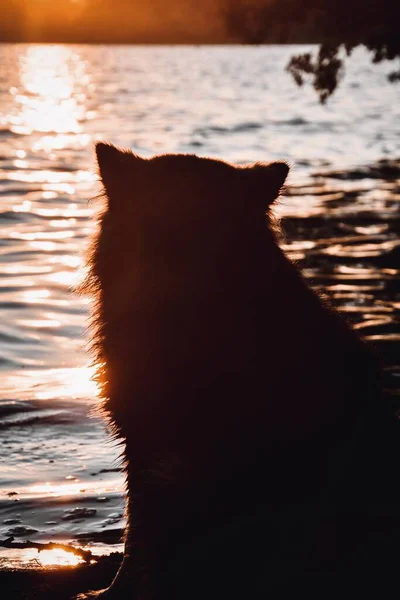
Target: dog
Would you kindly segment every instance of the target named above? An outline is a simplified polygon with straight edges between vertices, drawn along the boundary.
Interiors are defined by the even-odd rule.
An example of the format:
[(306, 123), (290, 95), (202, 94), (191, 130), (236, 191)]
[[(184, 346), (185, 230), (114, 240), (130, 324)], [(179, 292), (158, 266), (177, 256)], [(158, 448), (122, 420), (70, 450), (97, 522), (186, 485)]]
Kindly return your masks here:
[(127, 521), (124, 559), (118, 574), (108, 589), (90, 593), (79, 598), (134, 599), (250, 596), (263, 580), (281, 576), (282, 570), (300, 576), (312, 571), (326, 572), (336, 568), (339, 558), (341, 507), (350, 500), (356, 505), (361, 467), (369, 441), (368, 432), (379, 406), (379, 365), (365, 343), (309, 285), (281, 249), (273, 209), (290, 169), (284, 161), (238, 166), (192, 155), (162, 155), (147, 159), (105, 143), (97, 143), (96, 152), (105, 205), (90, 252), (88, 276), (82, 289), (92, 297), (92, 337), (102, 395), (102, 410), (112, 434), (123, 446), (127, 496)]

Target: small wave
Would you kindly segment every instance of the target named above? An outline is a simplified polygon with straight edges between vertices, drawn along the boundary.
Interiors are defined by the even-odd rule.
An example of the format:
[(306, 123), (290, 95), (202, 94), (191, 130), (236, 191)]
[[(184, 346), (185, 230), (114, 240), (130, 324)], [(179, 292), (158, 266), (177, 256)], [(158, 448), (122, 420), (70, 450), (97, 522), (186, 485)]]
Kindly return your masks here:
[(275, 121), (274, 123), (278, 125), (279, 125), (300, 126), (309, 124), (309, 121), (301, 117), (293, 117), (293, 118), (282, 120)]
[(81, 521), (79, 520), (95, 517), (97, 513), (97, 509), (82, 507), (83, 508), (78, 507), (65, 511), (65, 513), (62, 517), (62, 520), (73, 521)]
[(88, 415), (88, 406), (82, 403), (73, 403), (56, 399), (55, 400), (39, 401), (0, 401), (0, 429), (7, 429), (18, 426), (25, 425), (68, 425), (82, 422), (82, 419)]
[(10, 416), (0, 420), (0, 429), (6, 429), (17, 426), (26, 425), (42, 424), (51, 425), (70, 424), (76, 422), (72, 415), (64, 411), (48, 411), (34, 411), (28, 414), (22, 414)]
[(1, 369), (8, 368), (17, 368), (21, 366), (17, 361), (11, 359), (4, 356), (0, 356), (0, 367)]
[(194, 135), (200, 135), (206, 137), (210, 134), (228, 134), (241, 133), (254, 130), (260, 129), (264, 126), (260, 123), (254, 122), (242, 122), (244, 123), (239, 123), (230, 127), (228, 126), (213, 125), (206, 127), (195, 128)]
[(15, 400), (2, 400), (0, 403), (0, 419), (5, 416), (12, 415), (22, 412), (36, 409), (29, 403)]
[(118, 544), (121, 542), (124, 532), (124, 530), (120, 528), (116, 529), (113, 529), (101, 531), (97, 531), (87, 532), (75, 535), (75, 539), (87, 542), (92, 542), (112, 544)]
[(123, 471), (123, 469), (118, 467), (116, 468), (104, 468), (100, 470), (97, 472), (93, 472), (92, 471), (91, 476), (96, 476), (100, 474), (113, 473), (122, 473)]
[(239, 124), (230, 129), (231, 133), (244, 132), (260, 129), (264, 126), (260, 123), (254, 122), (246, 122)]
[(3, 520), (3, 524), (6, 525), (16, 525), (21, 524), (21, 519), (19, 518), (11, 518)]
[(20, 212), (8, 211), (3, 211), (5, 212), (0, 212), (0, 222), (5, 221), (10, 222), (8, 221), (19, 222), (31, 222), (32, 218), (31, 213), (26, 212), (24, 213)]
[(189, 142), (189, 146), (197, 148), (204, 146), (204, 143), (198, 140), (194, 140)]
[(53, 165), (46, 167), (46, 170), (50, 172), (72, 173), (80, 170), (78, 166), (74, 166), (69, 164), (68, 165), (63, 163), (64, 164), (59, 164)]
[(12, 130), (12, 129), (5, 127), (4, 128), (0, 128), (0, 138), (5, 137), (17, 137), (22, 134), (20, 134), (15, 131)]
[(24, 187), (14, 187), (14, 182), (7, 179), (0, 179), (0, 196), (21, 196), (29, 194), (35, 192), (43, 193), (43, 189), (40, 187), (35, 187), (31, 184), (27, 183)]
[(19, 525), (9, 529), (5, 535), (17, 537), (22, 537), (33, 534), (38, 533), (38, 530), (34, 528), (27, 526)]
[[(31, 344), (35, 342), (35, 340), (29, 339), (24, 338), (26, 337), (19, 336), (13, 333), (7, 333), (0, 330), (0, 343), (23, 344), (27, 343)], [(2, 293), (10, 291), (13, 291), (13, 288), (10, 286), (6, 287), (2, 287), (1, 290)], [(14, 291), (18, 291), (19, 288), (15, 286)]]
[(387, 160), (383, 159), (372, 165), (362, 166), (354, 169), (334, 170), (324, 172), (314, 173), (314, 177), (325, 177), (334, 179), (354, 181), (365, 179), (381, 179), (385, 181), (388, 181), (400, 179), (400, 160)]
[[(32, 307), (33, 303), (30, 303), (18, 301), (2, 301), (4, 302), (0, 302), (0, 309), (7, 310), (20, 310)], [(40, 306), (40, 303), (35, 303), (36, 306)], [(0, 360), (0, 365), (2, 364), (1, 361), (1, 357)], [(19, 253), (22, 254), (26, 254), (24, 253)]]

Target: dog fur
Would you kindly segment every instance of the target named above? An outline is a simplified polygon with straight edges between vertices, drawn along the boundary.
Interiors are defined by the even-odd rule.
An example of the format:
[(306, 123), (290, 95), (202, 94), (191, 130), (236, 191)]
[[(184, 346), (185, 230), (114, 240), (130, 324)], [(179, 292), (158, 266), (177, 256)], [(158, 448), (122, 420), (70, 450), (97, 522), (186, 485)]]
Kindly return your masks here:
[(128, 522), (125, 539), (125, 561), (109, 590), (82, 597), (123, 598), (191, 598), (197, 585), (212, 599), (233, 578), (235, 589), (245, 589), (257, 570), (272, 575), (282, 560), (301, 573), (311, 567), (324, 569), (337, 562), (337, 507), (356, 494), (360, 455), (365, 451), (368, 426), (376, 409), (379, 386), (378, 366), (364, 343), (308, 285), (280, 248), (272, 208), (287, 177), (288, 165), (280, 162), (239, 166), (191, 155), (164, 155), (146, 159), (101, 142), (96, 148), (105, 206), (91, 251), (85, 290), (93, 297), (93, 341), (103, 399), (103, 409), (112, 433), (124, 446)]

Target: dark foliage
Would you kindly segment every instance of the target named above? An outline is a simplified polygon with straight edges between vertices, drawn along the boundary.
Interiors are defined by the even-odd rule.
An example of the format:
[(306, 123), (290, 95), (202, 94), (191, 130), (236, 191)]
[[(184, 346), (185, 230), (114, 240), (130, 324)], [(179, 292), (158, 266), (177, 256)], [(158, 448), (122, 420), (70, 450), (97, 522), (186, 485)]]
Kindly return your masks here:
[[(226, 11), (227, 27), (239, 41), (246, 43), (260, 43), (277, 41), (282, 43), (315, 42), (321, 44), (316, 54), (306, 53), (291, 57), (287, 69), (298, 85), (302, 85), (306, 79), (310, 78), (323, 103), (334, 92), (343, 73), (344, 61), (356, 46), (363, 45), (371, 52), (373, 64), (387, 60), (400, 59), (400, 3), (396, 0), (373, 0), (369, 2), (362, 0), (278, 0), (228, 0)], [(388, 77), (390, 82), (400, 81), (400, 68), (390, 73)]]

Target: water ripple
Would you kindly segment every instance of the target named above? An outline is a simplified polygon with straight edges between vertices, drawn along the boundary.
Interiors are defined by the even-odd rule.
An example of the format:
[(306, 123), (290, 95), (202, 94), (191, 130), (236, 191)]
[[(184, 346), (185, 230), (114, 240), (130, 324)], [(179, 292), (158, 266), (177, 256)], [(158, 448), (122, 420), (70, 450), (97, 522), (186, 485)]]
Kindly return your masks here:
[[(236, 162), (287, 160), (292, 166), (287, 193), (276, 208), (284, 230), (283, 248), (317, 290), (329, 294), (335, 306), (379, 349), (385, 365), (384, 383), (396, 404), (400, 395), (400, 165), (399, 104), (396, 86), (388, 86), (383, 94), (384, 66), (371, 66), (366, 53), (355, 51), (347, 69), (348, 75), (328, 106), (320, 106), (312, 89), (297, 90), (284, 68), (290, 56), (299, 50), (292, 47), (177, 48), (4, 45), (0, 45), (0, 217), (2, 232), (0, 243), (0, 371), (0, 439), (7, 459), (0, 484), (0, 536), (14, 527), (36, 539), (119, 540), (123, 523), (122, 476), (118, 469), (119, 449), (107, 442), (104, 428), (93, 410), (97, 389), (86, 353), (87, 301), (70, 293), (83, 274), (84, 252), (101, 204), (87, 202), (99, 192), (93, 159), (93, 142), (100, 138), (131, 148), (145, 156), (163, 152), (194, 152), (217, 156)], [(355, 75), (360, 82), (359, 89), (349, 85)]]

